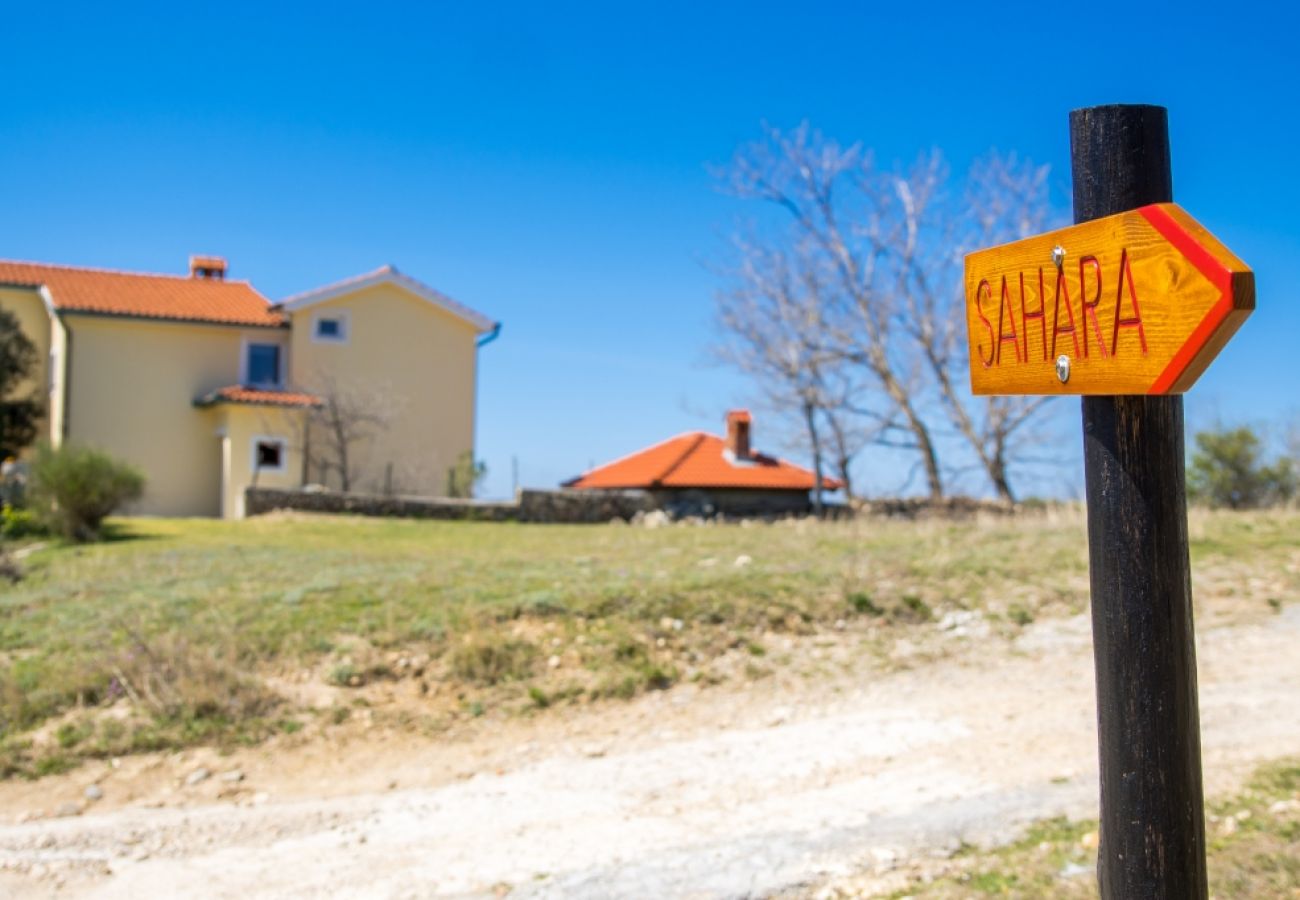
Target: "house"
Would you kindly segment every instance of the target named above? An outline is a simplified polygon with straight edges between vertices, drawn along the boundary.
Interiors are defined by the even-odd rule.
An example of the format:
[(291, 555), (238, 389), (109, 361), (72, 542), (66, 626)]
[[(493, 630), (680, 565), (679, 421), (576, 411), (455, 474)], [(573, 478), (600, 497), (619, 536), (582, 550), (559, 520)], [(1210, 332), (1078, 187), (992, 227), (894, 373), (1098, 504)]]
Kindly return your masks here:
[[(272, 303), (246, 281), (229, 279), (224, 258), (194, 256), (187, 275), (148, 274), (0, 260), (0, 308), (13, 313), (44, 359), (36, 378), (47, 403), (40, 436), (56, 446), (66, 442), (97, 446), (141, 468), (147, 477), (145, 495), (131, 512), (157, 515), (242, 517), (244, 489), (250, 485), (293, 487), (316, 483), (358, 491), (435, 495), (445, 494), (449, 470), (474, 444), (477, 349), (498, 334), (500, 325), (389, 266)], [(321, 414), (341, 411), (332, 428), (321, 427)]]
[[(685, 433), (596, 468), (563, 484), (570, 489), (641, 490), (651, 493), (660, 506), (687, 514), (774, 515), (809, 512), (815, 477), (813, 472), (784, 460), (754, 451), (751, 446), (752, 417), (747, 410), (733, 410), (726, 415), (726, 437), (696, 431)], [(836, 491), (841, 485), (837, 480), (823, 476), (823, 489)]]

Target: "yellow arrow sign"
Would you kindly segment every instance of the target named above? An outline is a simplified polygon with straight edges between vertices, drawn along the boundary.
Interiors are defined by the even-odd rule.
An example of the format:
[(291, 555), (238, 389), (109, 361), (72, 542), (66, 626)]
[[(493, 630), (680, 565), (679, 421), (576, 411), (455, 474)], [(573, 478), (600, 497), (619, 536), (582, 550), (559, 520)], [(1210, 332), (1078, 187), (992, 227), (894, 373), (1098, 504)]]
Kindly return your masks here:
[(1254, 274), (1203, 227), (1175, 204), (1157, 204), (970, 254), (965, 259), (965, 290), (972, 391), (976, 394), (1167, 394), (1184, 392), (1191, 386), (1254, 308)]

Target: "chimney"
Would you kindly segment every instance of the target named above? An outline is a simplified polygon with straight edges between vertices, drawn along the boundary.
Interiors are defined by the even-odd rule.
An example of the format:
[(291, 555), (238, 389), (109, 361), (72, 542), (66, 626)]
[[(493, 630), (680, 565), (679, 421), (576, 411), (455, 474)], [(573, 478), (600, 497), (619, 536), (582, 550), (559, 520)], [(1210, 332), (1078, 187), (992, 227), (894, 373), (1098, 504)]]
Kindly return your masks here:
[(224, 281), (227, 269), (227, 263), (224, 258), (215, 256), (192, 255), (189, 259), (190, 273), (191, 278), (205, 280)]
[(726, 447), (735, 459), (748, 459), (751, 454), (750, 438), (751, 422), (751, 414), (746, 410), (732, 410), (727, 413), (726, 422), (727, 428)]

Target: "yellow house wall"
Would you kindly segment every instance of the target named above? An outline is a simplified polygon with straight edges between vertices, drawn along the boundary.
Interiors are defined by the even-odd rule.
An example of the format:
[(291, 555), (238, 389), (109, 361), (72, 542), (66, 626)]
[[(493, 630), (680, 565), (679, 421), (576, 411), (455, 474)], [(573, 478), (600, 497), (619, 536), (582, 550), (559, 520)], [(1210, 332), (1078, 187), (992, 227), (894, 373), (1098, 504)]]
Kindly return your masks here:
[(218, 410), (194, 408), (194, 399), (214, 389), (240, 381), (244, 339), (285, 342), (284, 331), (75, 315), (64, 318), (69, 334), (71, 363), (67, 368), (67, 441), (99, 447), (143, 469), (147, 480), (144, 497), (130, 512), (174, 516), (217, 516), (222, 510), (222, 451)]
[[(357, 448), (357, 475), (351, 490), (380, 493), (385, 490), (387, 465), (392, 464), (392, 488), (395, 493), (440, 495), (446, 492), (447, 472), (461, 453), (473, 450), (475, 399), (476, 332), (472, 325), (395, 285), (377, 285), (292, 313), (290, 369), (294, 384), (323, 395), (332, 383), (341, 394), (353, 393), (385, 416), (389, 423), (372, 439)], [(321, 313), (346, 312), (348, 319), (348, 340), (343, 345), (313, 341), (313, 318)], [(331, 487), (340, 487), (336, 476), (325, 480)], [(311, 480), (323, 480), (313, 471)]]
[[(217, 411), (222, 440), (222, 493), (220, 514), (225, 518), (244, 518), (244, 490), (251, 485), (279, 488), (290, 488), (302, 485), (302, 453), (297, 441), (301, 430), (301, 410), (270, 407), (222, 404)], [(287, 443), (283, 473), (263, 470), (254, 472), (254, 441), (260, 438), (283, 438)]]
[(38, 439), (50, 440), (57, 438), (57, 431), (52, 430), (52, 398), (49, 390), (50, 382), (50, 353), (54, 329), (41, 294), (35, 288), (0, 288), (0, 308), (16, 317), (20, 328), (36, 347), (37, 362), (29, 376), (22, 381), (16, 391), (16, 396), (33, 395), (43, 404), (44, 413), (38, 425)]

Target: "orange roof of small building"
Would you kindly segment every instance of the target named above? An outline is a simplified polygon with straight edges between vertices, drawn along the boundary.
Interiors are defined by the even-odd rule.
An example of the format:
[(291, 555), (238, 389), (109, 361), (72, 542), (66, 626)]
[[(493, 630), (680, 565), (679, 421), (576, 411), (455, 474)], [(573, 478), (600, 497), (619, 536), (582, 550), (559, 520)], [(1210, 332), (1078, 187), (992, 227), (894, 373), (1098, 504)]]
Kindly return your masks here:
[(221, 403), (291, 407), (310, 407), (320, 405), (322, 399), (308, 393), (246, 387), (238, 385), (232, 385), (212, 391), (195, 401), (196, 406), (209, 406)]
[[(566, 483), (566, 487), (581, 489), (692, 489), (813, 490), (814, 472), (784, 460), (758, 453), (739, 459), (733, 458), (723, 438), (703, 432), (690, 432), (675, 437), (590, 471)], [(841, 486), (838, 480), (823, 475), (823, 489), (836, 490)]]
[(0, 286), (45, 287), (55, 309), (60, 311), (264, 327), (280, 327), (288, 322), (283, 315), (270, 311), (270, 302), (247, 282), (174, 275), (136, 273), (111, 270), (0, 260)]

